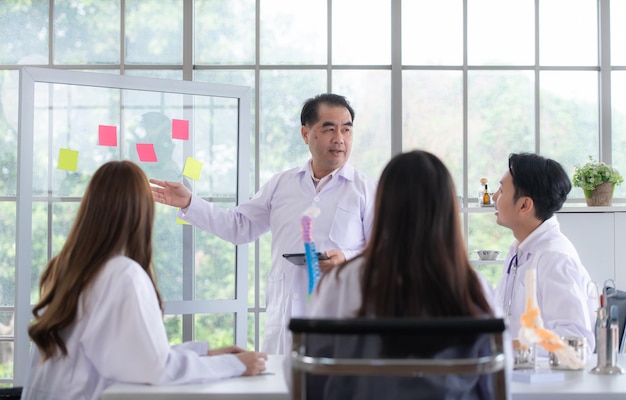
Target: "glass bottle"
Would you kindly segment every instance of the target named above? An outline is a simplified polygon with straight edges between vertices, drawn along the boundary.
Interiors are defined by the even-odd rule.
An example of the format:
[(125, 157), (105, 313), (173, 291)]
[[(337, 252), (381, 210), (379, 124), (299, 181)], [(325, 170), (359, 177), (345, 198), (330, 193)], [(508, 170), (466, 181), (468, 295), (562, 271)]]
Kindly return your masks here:
[(484, 190), (482, 196), (482, 204), (485, 205), (490, 205), (491, 203), (491, 197), (489, 193), (488, 185), (486, 183), (484, 186)]
[[(491, 201), (489, 194), (488, 186), (488, 182), (487, 178), (481, 178), (480, 181), (480, 188), (478, 192), (477, 201), (477, 202), (479, 206), (490, 205)], [(485, 203), (486, 198), (490, 199)]]

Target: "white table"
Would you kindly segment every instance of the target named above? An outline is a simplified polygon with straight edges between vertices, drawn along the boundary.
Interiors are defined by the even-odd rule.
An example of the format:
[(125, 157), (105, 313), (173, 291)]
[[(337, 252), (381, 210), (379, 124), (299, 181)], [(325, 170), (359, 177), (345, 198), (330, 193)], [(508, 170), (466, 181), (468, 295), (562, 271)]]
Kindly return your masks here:
[(283, 355), (269, 355), (266, 364), (266, 373), (252, 377), (240, 377), (222, 380), (210, 383), (173, 386), (157, 386), (126, 384), (116, 384), (106, 389), (100, 399), (104, 400), (167, 400), (171, 399), (182, 400), (200, 399), (221, 400), (286, 400), (290, 399), (283, 372)]
[[(267, 364), (268, 374), (252, 377), (240, 377), (204, 384), (173, 386), (156, 386), (121, 384), (115, 384), (103, 392), (102, 400), (161, 400), (178, 399), (187, 400), (191, 399), (230, 400), (286, 400), (290, 398), (284, 378), (283, 369), (283, 356), (270, 355)], [(595, 375), (588, 372), (596, 365), (597, 358), (594, 354), (583, 371), (564, 371), (566, 380), (558, 382), (529, 383), (511, 382), (510, 386), (513, 400), (596, 400), (626, 399), (626, 375)], [(626, 368), (626, 355), (619, 354), (619, 365)]]
[[(526, 383), (512, 381), (510, 385), (513, 400), (536, 400), (540, 399), (557, 400), (593, 400), (626, 399), (626, 374), (618, 375), (598, 375), (588, 372), (597, 365), (597, 356), (594, 354), (588, 362), (584, 370), (576, 371), (564, 371), (566, 379), (556, 382)], [(626, 370), (626, 354), (618, 354), (618, 364)]]

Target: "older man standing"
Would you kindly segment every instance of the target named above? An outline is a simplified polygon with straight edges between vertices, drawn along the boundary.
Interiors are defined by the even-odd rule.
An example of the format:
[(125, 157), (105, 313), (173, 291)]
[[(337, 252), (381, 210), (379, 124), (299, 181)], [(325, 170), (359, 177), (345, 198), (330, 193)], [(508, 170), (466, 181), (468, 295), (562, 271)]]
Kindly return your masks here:
[(334, 94), (321, 94), (305, 101), (301, 113), (301, 134), (312, 156), (304, 165), (274, 175), (256, 194), (252, 199), (231, 209), (217, 207), (199, 198), (180, 183), (151, 179), (155, 201), (181, 208), (178, 216), (194, 225), (234, 244), (244, 244), (255, 240), (264, 233), (272, 231), (271, 259), (273, 264), (267, 278), (267, 314), (262, 350), (268, 353), (283, 354), (290, 350), (291, 339), (287, 326), (290, 316), (301, 316), (306, 312), (307, 272), (305, 267), (293, 265), (281, 256), (285, 253), (303, 252), (300, 218), (305, 210), (314, 204), (321, 210), (314, 222), (312, 235), (317, 248), (328, 256), (328, 260), (320, 260), (320, 267), (323, 272), (357, 255), (363, 248), (371, 230), (373, 206), (376, 182), (348, 164), (353, 138), (354, 111), (345, 97)]

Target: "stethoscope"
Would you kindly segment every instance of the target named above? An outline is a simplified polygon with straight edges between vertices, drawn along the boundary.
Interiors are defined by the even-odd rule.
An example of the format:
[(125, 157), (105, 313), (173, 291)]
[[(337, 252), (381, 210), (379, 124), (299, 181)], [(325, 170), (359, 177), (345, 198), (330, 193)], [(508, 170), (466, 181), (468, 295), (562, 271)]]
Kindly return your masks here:
[[(503, 307), (506, 316), (510, 316), (511, 314), (512, 301), (514, 292), (514, 287), (516, 279), (518, 266), (518, 257), (517, 252), (511, 259), (508, 266), (507, 271), (507, 276), (505, 284), (505, 292), (503, 302)], [(510, 287), (509, 286), (509, 280), (511, 277), (511, 270), (513, 275), (512, 280)]]

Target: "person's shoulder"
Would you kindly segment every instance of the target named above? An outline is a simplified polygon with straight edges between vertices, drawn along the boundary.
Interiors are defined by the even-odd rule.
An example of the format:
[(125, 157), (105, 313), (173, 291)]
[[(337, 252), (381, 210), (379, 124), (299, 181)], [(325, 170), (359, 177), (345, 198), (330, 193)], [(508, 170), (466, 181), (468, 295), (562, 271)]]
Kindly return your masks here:
[(355, 315), (357, 309), (360, 304), (360, 279), (362, 259), (359, 257), (333, 269), (323, 275), (316, 290), (313, 295), (310, 305), (310, 317), (322, 317), (341, 318)]
[(355, 168), (349, 164), (345, 164), (342, 168), (340, 174), (342, 176), (356, 185), (366, 187), (370, 189), (374, 189), (377, 184), (377, 180), (376, 180), (364, 172)]
[(356, 278), (360, 279), (361, 274), (364, 261), (364, 257), (360, 256), (349, 260), (345, 264), (340, 267), (334, 268), (335, 275), (341, 277), (345, 276), (347, 280)]
[(360, 270), (364, 264), (365, 260), (364, 256), (361, 255), (346, 261), (345, 266), (346, 269), (353, 270)]
[(558, 253), (568, 253), (572, 252), (577, 253), (571, 241), (561, 232), (557, 219), (553, 216), (542, 223), (532, 232), (522, 245), (535, 254)]
[(351, 277), (360, 274), (361, 268), (363, 261), (362, 257), (357, 257), (347, 261), (343, 264), (333, 268), (325, 274), (325, 280), (327, 280), (335, 282), (344, 278), (345, 277)]
[(108, 260), (105, 265), (102, 272), (103, 278), (112, 277), (117, 281), (127, 281), (134, 282), (146, 280), (147, 275), (143, 268), (134, 260), (128, 257), (121, 255), (117, 255)]
[(107, 267), (114, 269), (133, 271), (137, 269), (142, 269), (140, 265), (134, 260), (124, 255), (116, 255), (112, 257), (107, 261)]
[(555, 273), (569, 275), (573, 277), (583, 274), (587, 274), (586, 270), (576, 248), (567, 237), (560, 233), (545, 238), (537, 242), (532, 250), (534, 258), (536, 256), (536, 264), (538, 268), (538, 275), (551, 274)]
[(355, 177), (364, 182), (370, 185), (375, 185), (377, 184), (377, 180), (373, 178), (365, 172), (358, 170), (355, 169)]
[(117, 255), (109, 259), (99, 271), (86, 295), (90, 299), (98, 304), (109, 299), (115, 303), (123, 302), (132, 297), (138, 297), (137, 293), (143, 291), (143, 288), (151, 287), (151, 282), (148, 275), (139, 264), (130, 258), (121, 255)]
[(264, 185), (276, 185), (277, 183), (286, 179), (290, 179), (302, 175), (307, 171), (302, 167), (295, 167), (273, 174), (267, 181)]
[(569, 258), (578, 258), (578, 253), (576, 248), (566, 235), (565, 235), (557, 228), (545, 232), (541, 235), (537, 237), (532, 246), (534, 248), (533, 252), (538, 255), (558, 255)]
[(297, 167), (293, 167), (274, 174), (274, 176), (291, 175), (296, 174), (300, 172), (304, 172), (306, 170), (301, 166)]

